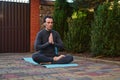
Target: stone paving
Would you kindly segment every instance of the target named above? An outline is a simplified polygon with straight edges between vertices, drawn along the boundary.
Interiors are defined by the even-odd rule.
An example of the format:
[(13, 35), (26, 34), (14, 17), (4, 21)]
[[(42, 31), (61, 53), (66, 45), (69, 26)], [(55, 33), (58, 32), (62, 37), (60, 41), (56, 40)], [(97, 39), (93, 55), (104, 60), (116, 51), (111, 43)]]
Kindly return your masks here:
[(80, 65), (76, 67), (58, 68), (52, 68), (48, 69), (43, 67), (39, 65), (33, 65), (30, 63), (28, 63), (21, 59), (24, 57), (31, 57), (32, 54), (30, 53), (1, 53), (0, 56), (0, 80), (120, 80), (120, 65), (113, 64), (109, 64), (100, 62), (91, 61), (87, 59), (84, 59), (76, 56), (73, 58), (75, 58), (74, 62), (79, 64)]

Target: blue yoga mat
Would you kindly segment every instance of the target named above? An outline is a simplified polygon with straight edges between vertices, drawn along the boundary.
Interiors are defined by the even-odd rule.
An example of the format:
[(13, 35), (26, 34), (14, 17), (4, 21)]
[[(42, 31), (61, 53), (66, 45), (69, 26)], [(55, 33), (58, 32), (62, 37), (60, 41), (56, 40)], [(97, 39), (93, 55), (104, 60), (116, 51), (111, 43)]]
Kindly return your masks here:
[[(65, 67), (69, 67), (78, 66), (78, 64), (74, 63), (70, 63), (68, 64), (46, 64), (42, 65), (43, 67), (50, 68), (56, 68)], [(24, 61), (31, 63), (35, 65), (41, 65), (37, 63), (33, 61), (34, 60), (30, 57), (27, 57), (22, 59), (26, 60)]]

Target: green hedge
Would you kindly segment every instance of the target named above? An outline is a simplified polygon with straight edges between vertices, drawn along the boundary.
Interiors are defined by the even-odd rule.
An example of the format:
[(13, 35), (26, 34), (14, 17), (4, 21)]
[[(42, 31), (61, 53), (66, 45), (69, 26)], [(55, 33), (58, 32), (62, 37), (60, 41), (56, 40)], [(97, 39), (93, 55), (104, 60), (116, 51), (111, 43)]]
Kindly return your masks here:
[(89, 46), (91, 45), (89, 45), (90, 39), (90, 27), (88, 25), (87, 20), (85, 15), (84, 17), (82, 17), (74, 19), (71, 19), (67, 22), (69, 23), (68, 32), (66, 32), (64, 42), (66, 50), (72, 52), (79, 52), (89, 50)]
[(100, 55), (111, 56), (116, 56), (120, 55), (120, 3), (119, 5), (117, 1), (119, 0), (116, 0), (113, 4), (112, 6), (110, 3), (105, 3), (99, 6), (96, 12), (95, 13), (94, 18), (94, 22), (92, 23), (91, 38), (91, 50), (93, 55), (96, 56)]
[(69, 4), (66, 0), (56, 0), (55, 3), (54, 11), (53, 15), (55, 23), (54, 22), (54, 27), (53, 28), (57, 31), (58, 31), (62, 39), (64, 39), (64, 33), (68, 30), (68, 26), (67, 19), (71, 14), (71, 12)]

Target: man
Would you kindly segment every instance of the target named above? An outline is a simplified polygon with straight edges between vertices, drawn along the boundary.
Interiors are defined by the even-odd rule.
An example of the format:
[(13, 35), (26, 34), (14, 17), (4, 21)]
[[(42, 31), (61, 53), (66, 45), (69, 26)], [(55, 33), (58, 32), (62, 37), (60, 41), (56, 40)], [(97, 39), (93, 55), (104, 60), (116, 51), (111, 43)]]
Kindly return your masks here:
[(45, 28), (38, 32), (37, 36), (36, 37), (35, 43), (34, 45), (35, 49), (37, 52), (32, 55), (33, 60), (39, 64), (45, 62), (50, 62), (52, 64), (62, 64), (69, 63), (73, 61), (73, 56), (69, 55), (60, 55), (57, 53), (57, 49), (59, 48), (63, 48), (63, 43), (58, 32), (54, 30), (52, 30), (54, 21), (53, 22), (53, 18), (51, 16), (47, 16), (44, 18), (44, 22)]

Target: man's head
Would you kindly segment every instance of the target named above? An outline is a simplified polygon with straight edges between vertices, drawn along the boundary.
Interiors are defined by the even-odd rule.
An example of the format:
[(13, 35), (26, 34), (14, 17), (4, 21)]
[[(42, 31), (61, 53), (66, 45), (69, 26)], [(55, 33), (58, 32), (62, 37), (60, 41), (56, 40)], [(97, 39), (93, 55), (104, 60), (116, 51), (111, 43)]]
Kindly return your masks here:
[(45, 27), (48, 31), (52, 29), (53, 25), (53, 21), (54, 23), (53, 18), (54, 17), (48, 16), (47, 15), (44, 19), (44, 23)]

